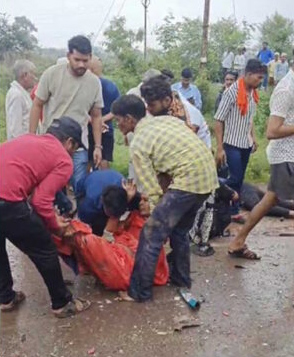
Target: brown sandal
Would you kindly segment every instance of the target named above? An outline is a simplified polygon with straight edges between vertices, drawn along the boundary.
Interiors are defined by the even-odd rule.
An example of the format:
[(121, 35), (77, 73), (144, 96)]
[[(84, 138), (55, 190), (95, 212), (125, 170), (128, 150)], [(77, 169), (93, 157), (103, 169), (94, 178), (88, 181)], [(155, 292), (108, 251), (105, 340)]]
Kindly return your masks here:
[(244, 245), (244, 247), (238, 250), (234, 251), (228, 251), (228, 254), (233, 258), (241, 258), (249, 260), (259, 260), (262, 258), (259, 256), (254, 252), (248, 249), (247, 245)]
[(15, 291), (15, 296), (13, 300), (10, 303), (6, 304), (1, 304), (0, 306), (0, 310), (3, 312), (9, 312), (15, 309), (24, 301), (26, 297), (24, 293), (21, 291), (17, 291), (16, 293)]
[(53, 310), (53, 314), (58, 318), (65, 318), (73, 316), (88, 309), (91, 305), (91, 302), (87, 300), (80, 298), (76, 298), (71, 301), (61, 309), (55, 310)]

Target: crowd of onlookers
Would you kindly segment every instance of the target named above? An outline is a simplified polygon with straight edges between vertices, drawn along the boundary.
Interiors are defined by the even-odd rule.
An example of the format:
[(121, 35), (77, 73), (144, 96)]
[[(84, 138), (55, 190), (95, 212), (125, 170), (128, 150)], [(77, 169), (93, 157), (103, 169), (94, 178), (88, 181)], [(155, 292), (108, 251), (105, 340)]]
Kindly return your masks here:
[[(268, 42), (263, 42), (262, 47), (256, 56), (266, 68), (265, 75), (262, 85), (262, 88), (266, 89), (268, 86), (273, 86), (277, 85), (280, 80), (286, 75), (289, 69), (289, 65), (287, 57), (287, 53), (283, 52), (281, 53), (277, 52), (273, 52), (269, 47)], [(235, 71), (238, 77), (244, 75), (246, 65), (249, 59), (255, 57), (250, 55), (249, 55), (245, 47), (239, 47), (236, 54), (230, 49), (224, 52), (222, 60), (222, 67), (223, 79), (228, 71)]]
[[(202, 95), (193, 81), (193, 72), (188, 67), (182, 70), (180, 82), (174, 83), (174, 74), (168, 69), (159, 70), (151, 69), (144, 74), (142, 81), (125, 95), (120, 95), (116, 84), (102, 76), (102, 64), (99, 58), (92, 56), (91, 42), (85, 36), (76, 36), (69, 40), (67, 58), (46, 69), (37, 84), (34, 63), (21, 59), (14, 64), (15, 78), (6, 96), (7, 141), (0, 146), (0, 307), (2, 311), (12, 311), (26, 296), (13, 290), (13, 283), (5, 243), (7, 238), (31, 258), (43, 278), (51, 297), (53, 313), (58, 317), (66, 317), (89, 308), (90, 303), (82, 299), (74, 299), (64, 283), (56, 249), (51, 238), (51, 232), (63, 238), (75, 213), (65, 187), (71, 186), (76, 201), (78, 217), (90, 226), (93, 233), (111, 240), (114, 228), (127, 210), (138, 210), (146, 220), (141, 232), (128, 291), (120, 296), (125, 300), (145, 301), (152, 298), (152, 289), (157, 262), (164, 243), (169, 238), (172, 251), (169, 255), (170, 281), (179, 287), (190, 288), (192, 283), (190, 275), (190, 241), (195, 242), (197, 254), (205, 256), (213, 254), (213, 249), (208, 241), (215, 224), (215, 212), (222, 212), (218, 219), (228, 218), (217, 234), (222, 234), (226, 225), (232, 221), (244, 224), (243, 230), (231, 241), (228, 250), (229, 256), (250, 259), (261, 259), (245, 245), (246, 237), (255, 224), (279, 202), (285, 217), (293, 217), (292, 207), (279, 201), (294, 198), (294, 97), (294, 62), (288, 64), (286, 55), (273, 54), (266, 42), (255, 58), (247, 58), (245, 47), (240, 49), (235, 57), (231, 50), (225, 52), (222, 63), (224, 86), (217, 99), (214, 118), (216, 147), (213, 153), (209, 128), (202, 113)], [(258, 140), (255, 134), (254, 117), (259, 100), (258, 88), (267, 88), (268, 84), (275, 85), (270, 104), (271, 113), (267, 131), (270, 142), (267, 152), (272, 171), (267, 193), (246, 188), (256, 196), (248, 203), (253, 210), (246, 222), (240, 211), (243, 183), (250, 156), (258, 149)], [(121, 174), (109, 168), (113, 160), (114, 138), (113, 119), (125, 138), (130, 153), (129, 180), (125, 181)]]

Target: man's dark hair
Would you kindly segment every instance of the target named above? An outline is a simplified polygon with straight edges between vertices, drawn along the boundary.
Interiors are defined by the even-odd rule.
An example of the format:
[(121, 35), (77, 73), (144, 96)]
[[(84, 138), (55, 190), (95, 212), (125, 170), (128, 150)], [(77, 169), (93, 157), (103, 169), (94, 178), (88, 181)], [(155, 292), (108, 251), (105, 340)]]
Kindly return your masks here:
[(164, 69), (162, 70), (161, 71), (162, 75), (166, 76), (167, 78), (172, 80), (173, 78), (174, 80), (174, 75), (172, 71), (168, 69)]
[(170, 84), (167, 79), (168, 78), (164, 75), (160, 75), (152, 78), (142, 84), (140, 90), (141, 90), (141, 94), (144, 99), (148, 103), (158, 100), (162, 100), (168, 97), (172, 98), (172, 90)]
[(228, 70), (227, 72), (226, 70), (225, 77), (228, 75), (231, 75), (235, 77), (235, 80), (239, 79), (238, 78), (238, 72), (233, 70)]
[(88, 55), (92, 53), (92, 47), (90, 42), (88, 38), (84, 36), (80, 35), (79, 35), (72, 38), (68, 41), (68, 49), (69, 53), (73, 53), (74, 49), (75, 50), (84, 55)]
[(193, 74), (190, 68), (187, 68), (183, 69), (181, 74), (182, 78), (190, 79), (193, 78)]
[(263, 64), (262, 64), (260, 60), (256, 59), (250, 59), (247, 63), (245, 70), (245, 74), (249, 73), (258, 74), (262, 74), (266, 73), (267, 67)]
[(268, 46), (268, 42), (267, 41), (263, 41), (263, 45), (264, 45)]
[(139, 120), (145, 117), (146, 115), (146, 108), (144, 103), (138, 96), (130, 94), (131, 95), (124, 95), (115, 100), (112, 104), (111, 108), (111, 112), (115, 115), (119, 115), (124, 117), (129, 114), (137, 120)]
[(118, 218), (122, 216), (126, 211), (128, 202), (127, 197), (127, 192), (121, 187), (116, 186), (114, 185), (110, 185), (103, 190), (102, 195), (102, 202), (106, 210), (108, 215)]

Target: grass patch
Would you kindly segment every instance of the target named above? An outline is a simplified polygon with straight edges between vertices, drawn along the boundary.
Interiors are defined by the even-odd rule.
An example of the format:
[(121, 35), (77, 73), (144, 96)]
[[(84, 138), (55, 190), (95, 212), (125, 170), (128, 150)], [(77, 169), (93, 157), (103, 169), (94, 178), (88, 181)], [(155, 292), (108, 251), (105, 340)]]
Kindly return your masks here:
[(129, 147), (128, 147), (124, 144), (124, 140), (123, 136), (119, 130), (115, 128), (114, 137), (115, 139), (113, 163), (111, 164), (111, 168), (120, 172), (121, 173), (126, 177), (128, 177), (129, 152)]

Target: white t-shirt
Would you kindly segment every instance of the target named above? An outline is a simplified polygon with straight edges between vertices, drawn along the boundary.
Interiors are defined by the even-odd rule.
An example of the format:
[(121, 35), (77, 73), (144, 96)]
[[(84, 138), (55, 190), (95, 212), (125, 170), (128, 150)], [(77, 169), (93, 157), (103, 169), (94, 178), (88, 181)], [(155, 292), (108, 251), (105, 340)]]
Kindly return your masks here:
[(233, 66), (234, 59), (234, 55), (233, 52), (225, 52), (223, 56), (222, 67), (227, 69), (231, 69)]
[(17, 81), (13, 81), (7, 93), (5, 106), (6, 110), (6, 120), (7, 140), (15, 138), (21, 135), (29, 133), (29, 119), (32, 102), (29, 92), (24, 89)]
[(197, 133), (197, 136), (205, 143), (208, 148), (211, 148), (211, 137), (209, 129), (205, 119), (202, 114), (198, 109), (182, 96), (182, 94), (178, 93), (183, 104), (188, 113), (189, 113), (191, 124), (199, 127), (199, 129)]
[[(270, 104), (271, 115), (280, 117), (284, 119), (284, 125), (294, 125), (294, 73), (292, 69), (288, 73), (279, 83), (272, 94)], [(294, 135), (284, 138), (271, 140), (267, 148), (267, 154), (268, 160), (270, 164), (278, 164), (286, 162), (294, 162)]]

